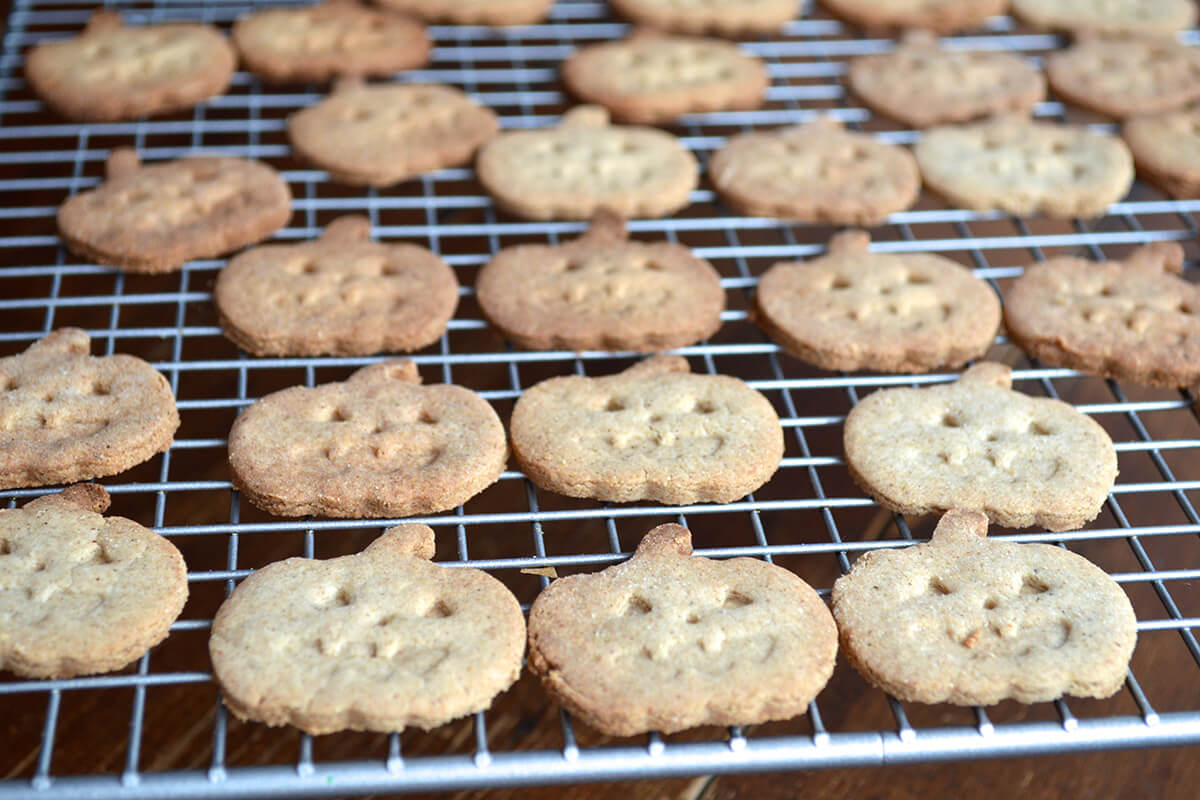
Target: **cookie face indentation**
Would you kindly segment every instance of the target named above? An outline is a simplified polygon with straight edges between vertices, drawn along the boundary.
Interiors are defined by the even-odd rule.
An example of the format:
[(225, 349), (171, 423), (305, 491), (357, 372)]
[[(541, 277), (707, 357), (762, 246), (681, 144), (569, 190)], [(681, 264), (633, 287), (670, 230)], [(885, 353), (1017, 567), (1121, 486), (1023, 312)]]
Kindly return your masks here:
[(1149, 37), (1134, 38), (1088, 37), (1066, 50), (1054, 53), (1047, 58), (1046, 71), (1051, 86), (1055, 92), (1072, 103), (1117, 118), (1133, 115), (1171, 111), (1200, 98), (1200, 53), (1169, 38)]
[[(1128, 598), (1112, 579), (1086, 559), (1058, 547), (987, 539), (987, 519), (981, 512), (954, 510), (942, 517), (930, 543), (867, 553), (833, 587), (832, 605), (846, 656), (870, 682), (904, 701), (989, 705), (1010, 698), (1027, 703), (1053, 700), (1065, 694), (1104, 698), (1121, 689), (1136, 640), (1136, 619)], [(929, 591), (914, 593), (908, 588), (927, 584)]]
[(663, 241), (650, 243), (628, 240), (623, 219), (603, 210), (593, 218), (588, 234), (562, 246), (522, 245), (502, 250), (480, 272), (476, 284), (477, 298), (486, 317), (519, 345), (533, 349), (565, 348), (577, 351), (595, 349), (657, 351), (688, 345), (713, 334), (720, 327), (725, 298), (718, 273), (705, 261), (695, 257), (687, 247)]
[(367, 85), (346, 79), (336, 85), (333, 94), (315, 106), (301, 110), (288, 119), (288, 134), (297, 153), (330, 173), (335, 180), (353, 185), (386, 187), (426, 172), (468, 163), (478, 148), (494, 136), (499, 126), (494, 112), (473, 102), (462, 91), (445, 85), (389, 84)]
[(174, 397), (165, 378), (143, 360), (126, 355), (91, 358), (89, 337), (82, 329), (66, 328), (55, 331), (20, 354), (0, 359), (0, 385), (7, 388), (0, 396), (0, 489), (66, 483), (120, 473), (169, 448), (179, 423)]
[(1200, 305), (1200, 287), (1181, 278), (1183, 250), (1176, 242), (1161, 242), (1143, 246), (1125, 259), (1099, 263), (1065, 256), (1030, 266), (1008, 291), (1005, 307), (1006, 325), (1014, 342), (1031, 355), (1050, 364), (1068, 366), (1095, 374), (1164, 387), (1189, 387), (1200, 381), (1200, 317), (1187, 310)]
[(213, 298), (228, 338), (256, 355), (352, 355), (415, 350), (434, 342), (443, 332), (457, 305), (458, 285), (452, 269), (426, 248), (411, 244), (374, 243), (369, 240), (369, 223), (364, 217), (348, 216), (333, 221), (319, 240), (296, 245), (271, 245), (252, 249), (232, 259), (217, 277)]
[(322, 561), (294, 558), (271, 564), (242, 581), (214, 618), (210, 648), (215, 675), (223, 690), (225, 702), (237, 716), (273, 725), (292, 724), (313, 735), (348, 729), (390, 732), (413, 726), (427, 729), (483, 709), (518, 677), (524, 648), (525, 625), (517, 599), (497, 580), (476, 569), (446, 569), (430, 562), (434, 551), (434, 532), (425, 525), (405, 525), (390, 529), (360, 554)]
[(500, 206), (517, 215), (532, 219), (589, 219), (602, 207), (625, 217), (666, 215), (686, 205), (699, 177), (696, 159), (671, 135), (653, 128), (609, 126), (607, 112), (596, 106), (579, 106), (568, 113), (559, 128), (501, 133), (481, 150), (476, 167), (481, 182)]
[(420, 386), (416, 366), (406, 359), (375, 364), (356, 371), (347, 382), (292, 388), (266, 396), (240, 414), (229, 436), (229, 456), (234, 482), (257, 507), (282, 516), (387, 517), (437, 512), (458, 506), (497, 480), (506, 464), (507, 450), (503, 426), (488, 403), (470, 390), (451, 385)]
[(1196, 6), (1191, 0), (1108, 0), (1098, 3), (1093, 0), (1012, 0), (1013, 13), (1034, 28), (1084, 32), (1096, 34), (1134, 34), (1171, 35), (1194, 24), (1196, 19)]
[(658, 355), (615, 375), (594, 379), (577, 376), (549, 379), (527, 390), (514, 407), (511, 428), (514, 454), (529, 478), (541, 487), (567, 495), (622, 502), (646, 498), (676, 505), (700, 501), (727, 502), (740, 498), (765, 483), (775, 471), (783, 454), (782, 431), (776, 414), (767, 399), (737, 379), (726, 376), (690, 375), (686, 359)]
[(746, 558), (718, 561), (691, 556), (691, 534), (679, 525), (662, 525), (647, 533), (630, 561), (594, 574), (556, 579), (534, 602), (529, 619), (530, 669), (540, 676), (546, 689), (574, 714), (606, 734), (624, 736), (654, 730), (668, 733), (703, 724), (733, 725), (783, 719), (802, 713), (833, 672), (837, 635), (828, 611), (815, 592), (792, 573), (761, 561)]
[(775, 34), (786, 23), (799, 14), (797, 0), (613, 0), (612, 5), (617, 14), (636, 23), (657, 30), (691, 34), (709, 33), (726, 37)]
[(159, 273), (177, 270), (188, 260), (221, 255), (265, 238), (287, 222), (291, 214), (291, 193), (274, 169), (255, 161), (232, 158), (197, 157), (146, 166), (140, 165), (134, 151), (120, 148), (109, 155), (107, 180), (97, 188), (69, 197), (57, 211), (58, 230), (73, 253), (132, 272)]
[(970, 367), (956, 383), (920, 389), (897, 388), (879, 391), (862, 400), (847, 416), (844, 438), (847, 465), (856, 482), (884, 507), (906, 514), (938, 513), (954, 508), (981, 509), (996, 524), (1018, 528), (1037, 524), (1052, 530), (1076, 529), (1096, 516), (1116, 477), (1117, 463), (1112, 441), (1098, 424), (1061, 401), (1027, 396), (1011, 390), (1011, 371), (1001, 364), (983, 363)]
[(710, 176), (723, 199), (743, 214), (838, 224), (879, 224), (890, 214), (906, 209), (915, 202), (921, 186), (914, 158), (903, 148), (885, 144), (870, 135), (848, 132), (833, 120), (821, 120), (775, 131), (740, 134), (732, 137), (710, 162)]
[(1194, 155), (1200, 151), (1200, 108), (1192, 107), (1185, 110), (1132, 117), (1125, 122), (1122, 131), (1123, 138), (1131, 150), (1139, 175), (1175, 198), (1189, 198), (1200, 196), (1200, 165)]
[(131, 119), (189, 108), (198, 102), (226, 91), (235, 67), (235, 52), (220, 32), (209, 25), (182, 23), (125, 27), (116, 13), (100, 11), (93, 14), (84, 32), (68, 40), (36, 45), (29, 53), (25, 73), (34, 91), (55, 111), (71, 120), (100, 122)]
[(179, 616), (188, 595), (186, 568), (178, 550), (161, 536), (125, 518), (100, 516), (110, 503), (107, 492), (99, 485), (79, 484), (57, 494), (40, 497), (20, 509), (0, 510), (0, 667), (28, 677), (61, 678), (115, 670), (135, 660), (167, 636), (170, 625)]
[(276, 8), (264, 10), (239, 19), (233, 26), (233, 40), (243, 61), (250, 70), (267, 80), (277, 82), (300, 82), (325, 81), (338, 76), (387, 76), (397, 71), (419, 67), (428, 61), (431, 43), (422, 25), (408, 18), (371, 9), (353, 0), (327, 0), (316, 6), (292, 9)]
[(958, 366), (985, 353), (992, 343), (1001, 315), (999, 299), (987, 284), (956, 263), (932, 254), (885, 254), (868, 252), (869, 238), (864, 231), (846, 231), (832, 238), (827, 255), (809, 262), (776, 264), (761, 277), (756, 297), (755, 321), (789, 353), (826, 369), (848, 371), (863, 369), (903, 372), (926, 371), (942, 366)]
[(929, 129), (913, 148), (926, 185), (957, 206), (982, 210), (997, 209), (1024, 216), (1040, 213), (1058, 217), (1088, 217), (1104, 214), (1109, 205), (1125, 197), (1133, 178), (1131, 155), (1120, 140), (1075, 126), (1033, 122), (1015, 117), (998, 117), (985, 122)]
[(720, 110), (750, 109), (760, 106), (770, 80), (764, 63), (743, 53), (735, 44), (720, 40), (668, 36), (646, 32), (636, 32), (629, 39), (592, 45), (580, 49), (563, 64), (563, 79), (569, 89), (584, 102), (603, 105), (620, 121), (648, 124), (670, 122), (681, 114)]

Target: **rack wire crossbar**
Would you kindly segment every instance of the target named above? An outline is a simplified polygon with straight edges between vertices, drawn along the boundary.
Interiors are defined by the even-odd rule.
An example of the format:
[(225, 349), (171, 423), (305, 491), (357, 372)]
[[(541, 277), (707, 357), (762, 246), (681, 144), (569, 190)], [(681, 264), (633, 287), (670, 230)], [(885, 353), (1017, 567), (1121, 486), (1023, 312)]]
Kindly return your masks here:
[[(21, 65), (26, 47), (78, 31), (95, 4), (62, 0), (15, 0), (0, 55), (0, 341), (5, 356), (66, 324), (88, 329), (96, 352), (140, 354), (168, 376), (184, 423), (171, 450), (128, 473), (104, 480), (117, 512), (150, 525), (186, 552), (192, 599), (167, 641), (121, 673), (46, 681), (0, 676), (0, 706), (17, 732), (0, 764), (0, 797), (196, 797), (341, 795), (924, 762), (1200, 743), (1200, 514), (1200, 425), (1192, 393), (1129, 386), (1031, 362), (1000, 335), (988, 357), (1012, 364), (1018, 389), (1068, 401), (1110, 430), (1122, 472), (1100, 518), (1080, 531), (1007, 533), (1015, 541), (1050, 542), (1084, 554), (1114, 576), (1131, 596), (1139, 619), (1139, 646), (1122, 692), (1110, 701), (1065, 700), (1023, 708), (929, 709), (897, 702), (868, 687), (844, 664), (804, 718), (751, 730), (734, 728), (616, 742), (601, 740), (540, 697), (543, 715), (522, 739), (505, 703), (434, 733), (314, 738), (230, 720), (212, 680), (205, 644), (214, 609), (239, 579), (269, 562), (293, 555), (328, 557), (354, 551), (394, 520), (281, 520), (256, 512), (234, 490), (223, 461), (228, 427), (241, 409), (279, 387), (339, 380), (375, 358), (250, 358), (222, 338), (212, 306), (211, 283), (223, 260), (197, 260), (170, 276), (135, 276), (81, 261), (60, 246), (52, 217), (63, 197), (96, 186), (111, 148), (134, 145), (148, 161), (207, 151), (264, 159), (280, 170), (295, 194), (294, 217), (274, 238), (287, 243), (312, 238), (340, 213), (365, 214), (377, 238), (417, 240), (452, 264), (462, 284), (460, 310), (439, 343), (413, 356), (428, 381), (456, 382), (479, 392), (504, 414), (527, 387), (554, 374), (608, 375), (631, 362), (634, 353), (517, 352), (489, 332), (471, 290), (477, 269), (502, 247), (528, 241), (559, 243), (585, 229), (579, 222), (527, 222), (498, 215), (468, 168), (446, 169), (386, 190), (349, 190), (292, 157), (284, 130), (287, 115), (322, 98), (322, 87), (271, 88), (239, 71), (228, 94), (171, 118), (77, 126), (52, 116), (27, 88)], [(632, 236), (684, 243), (719, 269), (729, 305), (716, 338), (680, 350), (698, 371), (738, 375), (770, 398), (782, 420), (788, 449), (773, 481), (734, 504), (675, 507), (569, 501), (537, 489), (515, 470), (461, 509), (421, 519), (437, 531), (441, 564), (486, 569), (509, 584), (526, 608), (553, 571), (590, 571), (621, 561), (651, 524), (672, 519), (692, 528), (701, 556), (757, 556), (793, 569), (824, 594), (861, 552), (923, 541), (930, 525), (884, 514), (848, 478), (839, 441), (844, 416), (865, 393), (892, 386), (925, 386), (955, 375), (826, 374), (789, 358), (754, 327), (748, 315), (757, 278), (774, 261), (808, 258), (822, 252), (831, 229), (733, 215), (706, 186), (692, 193), (692, 207), (670, 219), (630, 221)], [(1058, 222), (949, 208), (932, 196), (873, 231), (873, 250), (896, 253), (933, 251), (958, 260), (1001, 292), (1030, 263), (1064, 252), (1102, 260), (1151, 241), (1180, 241), (1194, 281), (1200, 200), (1175, 201), (1142, 184), (1097, 220)], [(551, 124), (570, 103), (558, 83), (558, 63), (578, 46), (627, 33), (599, 0), (559, 0), (545, 24), (507, 30), (432, 25), (433, 61), (398, 80), (453, 82), (496, 110), (506, 130)], [(767, 63), (773, 83), (761, 110), (686, 115), (672, 130), (703, 161), (733, 133), (833, 115), (850, 126), (904, 145), (918, 136), (862, 109), (842, 86), (847, 58), (890, 48), (887, 39), (862, 38), (808, 4), (778, 39), (744, 44)], [(226, 28), (252, 6), (238, 0), (109, 2), (136, 21), (203, 20)], [(1016, 51), (1036, 61), (1062, 41), (997, 16), (976, 34), (945, 39), (948, 46)], [(1035, 109), (1040, 118), (1085, 122), (1110, 133), (1115, 126), (1050, 100)], [(82, 715), (102, 712), (113, 719), (98, 742)], [(9, 508), (50, 490), (0, 491)], [(117, 743), (105, 759), (88, 755), (110, 739)]]

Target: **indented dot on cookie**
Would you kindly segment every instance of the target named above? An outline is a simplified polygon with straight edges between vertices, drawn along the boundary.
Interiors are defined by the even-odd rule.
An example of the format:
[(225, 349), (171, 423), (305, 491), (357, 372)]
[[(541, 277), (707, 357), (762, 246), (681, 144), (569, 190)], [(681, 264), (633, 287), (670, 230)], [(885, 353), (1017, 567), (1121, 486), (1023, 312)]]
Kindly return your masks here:
[(727, 609), (738, 608), (750, 605), (754, 603), (753, 599), (742, 593), (737, 591), (728, 591), (722, 601), (722, 607)]
[(934, 577), (930, 579), (927, 590), (927, 594), (938, 596), (950, 595), (954, 591), (946, 585), (939, 577)]
[(621, 613), (625, 616), (647, 614), (651, 612), (653, 607), (649, 601), (642, 597), (636, 594), (629, 597), (624, 609)]
[(439, 599), (430, 605), (421, 615), (426, 618), (446, 618), (452, 616), (454, 612), (447, 603)]
[(1033, 595), (1045, 593), (1050, 591), (1050, 586), (1037, 575), (1031, 573), (1024, 576), (1019, 592), (1020, 595)]

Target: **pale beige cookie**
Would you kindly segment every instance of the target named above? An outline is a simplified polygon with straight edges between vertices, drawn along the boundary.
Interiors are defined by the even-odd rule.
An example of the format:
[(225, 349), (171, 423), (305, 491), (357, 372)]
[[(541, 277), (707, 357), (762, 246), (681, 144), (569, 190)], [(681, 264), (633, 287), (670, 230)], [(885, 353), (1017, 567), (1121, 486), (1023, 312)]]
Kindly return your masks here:
[(1057, 399), (1031, 397), (1011, 389), (1011, 370), (1003, 364), (987, 362), (973, 365), (956, 382), (919, 389), (896, 388), (877, 391), (856, 404), (845, 421), (844, 440), (847, 467), (857, 483), (884, 507), (907, 515), (941, 513), (954, 508), (982, 510), (994, 524), (1017, 528), (1039, 525), (1051, 530), (1073, 530), (1096, 517), (1117, 475), (1117, 460), (1112, 440), (1098, 423)]
[(692, 375), (686, 359), (678, 356), (654, 356), (615, 375), (599, 378), (576, 376), (552, 378), (529, 388), (516, 402), (511, 421), (512, 451), (526, 474), (538, 486), (564, 495), (620, 502), (648, 499), (675, 505), (699, 502), (732, 502), (759, 488), (774, 474), (783, 455), (783, 436), (778, 417), (767, 398), (734, 377), (719, 375)]
[(1124, 198), (1133, 180), (1132, 158), (1120, 138), (1091, 132), (1085, 127), (1036, 122), (1010, 115), (968, 125), (937, 127), (926, 132), (913, 148), (926, 186), (944, 196), (952, 205), (977, 210), (998, 209), (1021, 217), (1039, 213), (1055, 217), (1091, 217), (1104, 214), (1110, 205)]
[(554, 0), (374, 0), (382, 7), (404, 12), (432, 22), (446, 22), (462, 25), (488, 25), (495, 26), (530, 25), (545, 19)]
[(130, 272), (161, 273), (179, 269), (189, 260), (222, 255), (262, 240), (287, 223), (291, 215), (291, 195), (287, 185), (272, 168), (259, 162), (234, 158), (196, 157), (144, 166), (132, 149), (117, 149), (107, 158), (107, 178), (99, 187), (69, 197), (57, 211), (58, 230), (71, 252)]
[(1047, 57), (1045, 69), (1050, 85), (1058, 95), (1073, 104), (1116, 118), (1174, 110), (1200, 98), (1200, 48), (1182, 45), (1170, 37), (1089, 37), (1080, 40), (1070, 48), (1052, 53)]
[(1098, 262), (1065, 256), (1029, 266), (1005, 296), (1005, 321), (1011, 340), (1034, 357), (1048, 364), (1066, 366), (1093, 374), (1157, 386), (1186, 388), (1200, 381), (1200, 286), (1182, 279), (1183, 249), (1176, 242), (1157, 242), (1141, 247), (1124, 260)]
[(89, 337), (82, 329), (64, 328), (55, 331), (17, 355), (0, 359), (0, 489), (68, 483), (116, 474), (167, 450), (180, 423), (174, 397), (166, 379), (142, 359), (122, 354), (91, 358)]
[(493, 408), (475, 392), (447, 383), (422, 387), (416, 366), (407, 359), (380, 362), (357, 370), (348, 380), (312, 387), (296, 386), (266, 396), (240, 413), (229, 434), (229, 460), (234, 484), (254, 505), (276, 515), (363, 518), (399, 517), (446, 510), (460, 505), (496, 481), (506, 465), (507, 449), (503, 427)]
[(370, 222), (363, 216), (344, 216), (333, 221), (318, 240), (300, 244), (260, 246), (238, 255), (219, 273), (213, 293), (219, 319), (228, 338), (255, 355), (354, 355), (417, 350), (440, 338), (458, 302), (458, 284), (452, 269), (427, 248), (405, 243), (386, 244), (370, 242)]
[(863, 231), (846, 231), (831, 238), (827, 255), (809, 262), (777, 263), (762, 276), (756, 294), (754, 320), (789, 353), (825, 369), (850, 371), (866, 369), (893, 372), (924, 372), (940, 367), (957, 367), (984, 354), (992, 344), (1001, 317), (1000, 301), (988, 284), (957, 263), (930, 253), (883, 254), (869, 252), (870, 235)]
[(674, 136), (654, 128), (609, 125), (607, 111), (597, 106), (579, 106), (565, 114), (558, 128), (504, 132), (481, 148), (476, 166), (479, 179), (501, 208), (527, 219), (588, 219), (603, 206), (625, 217), (661, 217), (686, 206), (699, 178), (697, 160)]
[(576, 575), (554, 581), (535, 600), (529, 616), (529, 665), (548, 692), (570, 711), (604, 734), (623, 737), (650, 731), (670, 733), (700, 725), (748, 725), (801, 715), (829, 680), (834, 668), (838, 637), (831, 614), (815, 591), (792, 572), (757, 559), (739, 558), (721, 561), (692, 556), (691, 533), (682, 526), (666, 523), (646, 533), (631, 560), (594, 574)]
[(600, 43), (581, 48), (563, 63), (562, 74), (567, 88), (583, 102), (603, 105), (618, 120), (637, 123), (669, 123), (682, 114), (713, 111), (753, 109), (762, 105), (770, 79), (764, 62), (745, 53), (735, 44), (721, 40), (665, 35), (643, 30), (622, 41)]
[(532, 349), (564, 348), (579, 351), (592, 349), (656, 351), (689, 345), (714, 333), (720, 327), (725, 298), (718, 273), (707, 261), (695, 257), (687, 247), (664, 241), (649, 243), (629, 239), (622, 219), (606, 210), (596, 214), (586, 235), (561, 246), (524, 244), (502, 250), (480, 271), (476, 284), (477, 299), (485, 316), (520, 346)]
[(1175, 198), (1200, 198), (1200, 106), (1193, 106), (1187, 109), (1160, 114), (1133, 117), (1125, 121), (1122, 131), (1122, 135), (1131, 152), (1138, 174)]
[(884, 143), (867, 134), (844, 131), (840, 123), (830, 119), (821, 119), (801, 125), (772, 131), (744, 133), (732, 137), (709, 161), (710, 177), (724, 200), (743, 214), (843, 225), (871, 225), (884, 223), (889, 214), (905, 210), (915, 202), (920, 190), (920, 177), (913, 157), (905, 148)]
[(292, 558), (266, 566), (244, 579), (215, 615), (209, 646), (215, 676), (223, 689), (223, 701), (238, 717), (277, 726), (289, 723), (312, 735), (351, 729), (386, 732), (412, 727), (427, 729), (484, 709), (519, 677), (526, 631), (519, 602), (501, 582), (478, 569), (446, 568), (433, 564), (434, 531), (426, 525), (409, 524), (389, 529), (361, 553), (327, 560)]
[(328, 171), (335, 181), (355, 185), (386, 187), (426, 172), (467, 164), (480, 146), (497, 134), (498, 122), (495, 112), (474, 102), (458, 89), (445, 85), (391, 84), (366, 85), (350, 79), (336, 83), (333, 93), (322, 102), (293, 114), (288, 120), (288, 135), (298, 155)]
[(118, 14), (107, 11), (96, 11), (79, 37), (34, 46), (27, 55), (25, 75), (33, 91), (55, 111), (70, 120), (96, 122), (124, 120), (188, 109), (200, 101), (225, 93), (237, 63), (234, 49), (215, 27), (196, 23), (175, 23), (124, 27)]
[(1036, 28), (1077, 32), (1088, 31), (1099, 33), (1169, 35), (1194, 25), (1196, 21), (1196, 9), (1194, 0), (1011, 0), (1014, 14), (1027, 24)]
[(942, 33), (949, 33), (979, 27), (987, 18), (1007, 12), (1010, 0), (821, 0), (821, 4), (836, 16), (871, 31), (901, 28), (916, 28)]
[(1137, 620), (1129, 600), (1116, 581), (1083, 557), (1049, 544), (1023, 544), (987, 538), (987, 517), (976, 511), (951, 510), (942, 517), (929, 543), (865, 553), (833, 587), (832, 604), (845, 656), (868, 681), (899, 699), (913, 702), (991, 705), (1010, 698), (1025, 703), (1050, 701), (1065, 695), (1106, 698), (1122, 688), (1136, 641)]
[(232, 38), (247, 69), (269, 82), (322, 82), (341, 76), (363, 76), (384, 77), (401, 70), (417, 68), (427, 63), (432, 45), (423, 25), (409, 18), (369, 8), (354, 0), (327, 0), (317, 5), (299, 8), (267, 8), (239, 18), (233, 27)]
[(114, 671), (136, 660), (167, 637), (170, 626), (181, 613), (188, 595), (187, 572), (182, 555), (167, 539), (126, 518), (101, 516), (110, 504), (108, 492), (97, 484), (80, 484), (30, 502), (22, 508), (0, 510), (0, 668), (27, 677), (60, 678)]
[(714, 34), (727, 37), (734, 37), (777, 34), (786, 23), (800, 15), (799, 0), (611, 0), (611, 6), (617, 14), (638, 24), (662, 30), (690, 34)]
[(911, 126), (921, 128), (1010, 112), (1030, 114), (1035, 105), (1045, 99), (1046, 83), (1040, 72), (1027, 60), (1015, 54), (995, 51), (975, 51), (939, 48), (936, 38), (924, 31), (908, 31), (894, 50), (886, 53), (865, 55), (852, 59), (848, 71), (848, 85), (872, 110)]

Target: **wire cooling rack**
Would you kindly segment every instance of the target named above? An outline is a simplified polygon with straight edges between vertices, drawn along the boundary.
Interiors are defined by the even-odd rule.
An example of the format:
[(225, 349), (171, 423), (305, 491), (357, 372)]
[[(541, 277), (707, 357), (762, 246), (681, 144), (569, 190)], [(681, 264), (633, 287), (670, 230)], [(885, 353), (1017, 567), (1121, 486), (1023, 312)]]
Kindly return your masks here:
[[(169, 378), (184, 421), (170, 452), (104, 482), (114, 497), (113, 511), (152, 526), (181, 547), (188, 561), (191, 599), (167, 641), (122, 673), (66, 680), (31, 681), (0, 674), (0, 795), (93, 797), (351, 794), (965, 759), (1200, 742), (1199, 543), (1200, 429), (1190, 395), (1105, 381), (1029, 362), (1001, 336), (988, 356), (1014, 365), (1017, 388), (1070, 401), (1110, 430), (1119, 454), (1121, 475), (1099, 518), (1082, 532), (1012, 534), (1019, 541), (1052, 541), (1095, 560), (1129, 592), (1139, 618), (1139, 644), (1124, 690), (1111, 699), (972, 709), (901, 704), (866, 686), (844, 662), (805, 718), (748, 729), (703, 729), (678, 736), (609, 740), (571, 722), (526, 677), (487, 713), (424, 733), (312, 737), (234, 720), (221, 707), (205, 649), (211, 615), (238, 579), (269, 562), (292, 555), (329, 557), (361, 549), (387, 521), (285, 520), (263, 515), (233, 492), (224, 461), (226, 433), (237, 412), (256, 398), (285, 386), (339, 380), (372, 358), (249, 358), (220, 336), (209, 292), (221, 261), (195, 261), (170, 276), (134, 276), (80, 261), (60, 247), (52, 217), (63, 198), (97, 184), (110, 148), (133, 144), (149, 162), (207, 150), (261, 159), (280, 169), (295, 193), (294, 216), (277, 240), (308, 240), (342, 212), (366, 213), (378, 238), (423, 242), (456, 267), (463, 288), (459, 312), (438, 344), (414, 355), (427, 382), (456, 382), (483, 393), (506, 418), (522, 389), (553, 374), (609, 374), (631, 363), (632, 354), (515, 351), (486, 328), (471, 290), (478, 267), (500, 248), (525, 241), (558, 242), (583, 230), (577, 222), (528, 223), (497, 214), (468, 169), (447, 169), (381, 192), (341, 187), (292, 157), (283, 131), (287, 114), (321, 99), (320, 87), (270, 88), (239, 71), (229, 93), (182, 115), (132, 123), (72, 125), (47, 114), (23, 81), (22, 54), (34, 42), (81, 29), (92, 4), (16, 0), (0, 58), (0, 354), (15, 353), (54, 328), (76, 324), (92, 333), (95, 353), (129, 352), (147, 358)], [(682, 350), (696, 370), (738, 375), (769, 396), (782, 417), (788, 447), (779, 474), (757, 493), (733, 504), (678, 507), (569, 500), (538, 490), (515, 471), (456, 511), (421, 520), (437, 530), (439, 562), (488, 568), (528, 604), (547, 579), (527, 569), (594, 570), (623, 559), (650, 526), (675, 519), (692, 528), (699, 553), (762, 556), (797, 572), (824, 593), (860, 552), (925, 537), (929, 529), (883, 513), (850, 482), (841, 455), (841, 421), (858, 398), (881, 387), (951, 380), (953, 375), (896, 376), (824, 373), (780, 353), (747, 319), (749, 296), (767, 265), (819, 254), (832, 229), (734, 216), (701, 187), (688, 209), (669, 219), (632, 221), (634, 236), (688, 244), (720, 270), (729, 303), (721, 332), (711, 340)], [(949, 209), (931, 196), (872, 232), (877, 250), (934, 251), (963, 262), (1001, 292), (1027, 263), (1061, 253), (1117, 258), (1139, 242), (1185, 241), (1193, 281), (1199, 201), (1172, 201), (1141, 185), (1097, 221), (1059, 222)], [(435, 26), (433, 62), (402, 80), (452, 82), (495, 109), (508, 129), (553, 123), (566, 106), (556, 66), (577, 44), (619, 37), (628, 31), (599, 2), (560, 0), (547, 23), (513, 30)], [(846, 58), (890, 47), (808, 9), (780, 38), (746, 44), (769, 63), (773, 83), (764, 109), (688, 116), (674, 130), (703, 161), (734, 132), (803, 121), (824, 112), (899, 144), (915, 136), (861, 108), (842, 88)], [(193, 2), (115, 3), (139, 22), (200, 18), (224, 28), (249, 8), (240, 2)], [(1036, 59), (1062, 42), (996, 17), (977, 35), (949, 40), (953, 46), (1021, 51)], [(1108, 125), (1051, 101), (1038, 106), (1038, 116)], [(10, 507), (46, 490), (0, 491)]]

